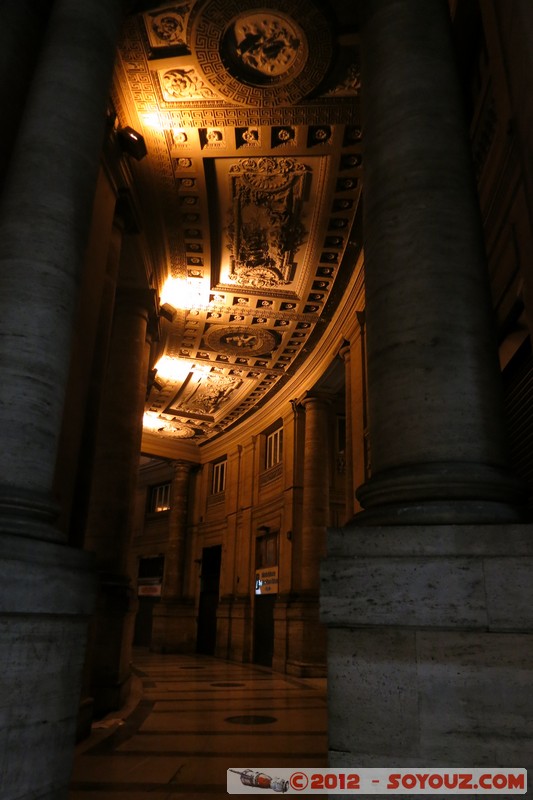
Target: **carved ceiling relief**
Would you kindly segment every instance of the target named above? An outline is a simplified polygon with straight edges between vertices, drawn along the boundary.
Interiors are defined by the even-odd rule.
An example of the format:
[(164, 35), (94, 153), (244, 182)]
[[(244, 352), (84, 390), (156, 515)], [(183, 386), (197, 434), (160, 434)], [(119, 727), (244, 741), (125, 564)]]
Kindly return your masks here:
[(179, 101), (203, 100), (216, 97), (215, 92), (207, 85), (193, 65), (188, 64), (169, 70), (163, 70), (158, 72), (163, 98), (168, 102)]
[(188, 19), (193, 3), (185, 3), (159, 9), (145, 14), (144, 17), (150, 45), (155, 48), (164, 47), (187, 47), (187, 42), (186, 35)]
[(306, 165), (294, 159), (286, 158), (247, 158), (230, 167), (231, 192), (233, 200), (232, 217), (228, 230), (228, 246), (231, 264), (230, 279), (240, 285), (255, 288), (274, 287), (290, 283), (293, 277), (294, 257), (302, 243), (306, 232), (301, 217), (308, 173)]
[(151, 417), (146, 428), (165, 438), (206, 441), (240, 420), (293, 372), (293, 366), (318, 339), (319, 321), (326, 323), (334, 306), (333, 286), (340, 273), (359, 194), (360, 151), (359, 76), (356, 41), (343, 31), (343, 45), (334, 42), (330, 17), (319, 2), (303, 0), (179, 0), (130, 19), (121, 49), (121, 85), (115, 95), (121, 124), (141, 125), (149, 154), (139, 171), (149, 190), (144, 195), (158, 199), (164, 258), (156, 267), (158, 288), (169, 278), (180, 286), (175, 297), (177, 316), (165, 318), (165, 355), (179, 366), (177, 378), (159, 371), (146, 408)]
[(206, 333), (204, 337), (207, 345), (218, 353), (242, 356), (253, 356), (269, 354), (279, 345), (279, 339), (274, 332), (267, 330), (259, 330), (248, 327), (238, 326), (227, 326), (213, 325)]
[(239, 104), (248, 106), (291, 105), (306, 96), (324, 77), (332, 56), (331, 32), (326, 19), (317, 7), (302, 0), (287, 0), (258, 5), (257, 0), (209, 0), (194, 9), (191, 15), (190, 34), (199, 69), (209, 84), (219, 95)]
[(358, 96), (361, 88), (360, 71), (359, 64), (353, 63), (349, 65), (339, 83), (328, 91), (326, 95), (347, 96)]
[(236, 21), (230, 29), (236, 55), (241, 61), (245, 68), (252, 73), (259, 85), (263, 83), (264, 76), (271, 78), (280, 79), (285, 76), (297, 60), (303, 46), (303, 37), (301, 31), (290, 21), (285, 17), (264, 11), (259, 13), (245, 15)]
[[(243, 380), (246, 374), (239, 370), (231, 370), (191, 361), (185, 370), (180, 368), (181, 376), (170, 373), (167, 378), (157, 377), (161, 383), (157, 395), (152, 398), (145, 415), (145, 424), (151, 432), (182, 438), (204, 437), (208, 431), (213, 431), (221, 414), (225, 414), (225, 409), (239, 403), (243, 390), (249, 388), (250, 381)], [(184, 365), (182, 360), (175, 358), (169, 360), (182, 368)]]
[(239, 378), (219, 372), (210, 371), (198, 373), (191, 372), (182, 387), (176, 398), (177, 403), (181, 412), (187, 414), (193, 414), (206, 415), (212, 417), (223, 403), (227, 402), (232, 393), (241, 386), (242, 382)]

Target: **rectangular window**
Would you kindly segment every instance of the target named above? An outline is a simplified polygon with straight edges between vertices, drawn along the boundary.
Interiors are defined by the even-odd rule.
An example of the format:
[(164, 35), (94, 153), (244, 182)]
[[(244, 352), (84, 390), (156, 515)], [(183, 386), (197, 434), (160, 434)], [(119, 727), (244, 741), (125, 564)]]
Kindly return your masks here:
[(225, 460), (213, 464), (211, 491), (212, 494), (219, 494), (225, 491), (226, 477), (226, 471), (227, 461)]
[(151, 487), (150, 497), (149, 512), (156, 513), (166, 511), (170, 509), (170, 490), (171, 484), (169, 482)]
[(283, 428), (279, 428), (266, 437), (266, 449), (265, 468), (268, 469), (281, 462), (282, 458)]

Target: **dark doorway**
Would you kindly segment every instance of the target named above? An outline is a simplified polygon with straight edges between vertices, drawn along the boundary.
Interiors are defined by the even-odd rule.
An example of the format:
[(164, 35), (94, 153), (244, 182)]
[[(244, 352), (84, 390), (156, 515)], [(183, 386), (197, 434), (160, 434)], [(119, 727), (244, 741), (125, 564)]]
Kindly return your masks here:
[(155, 556), (143, 557), (139, 558), (138, 571), (137, 590), (139, 603), (135, 623), (133, 643), (136, 646), (147, 647), (151, 646), (153, 609), (155, 604), (160, 602), (164, 567), (164, 556), (159, 555)]
[(138, 599), (139, 603), (135, 623), (133, 645), (141, 647), (149, 647), (151, 644), (152, 633), (153, 611), (154, 605), (159, 602), (159, 598), (140, 596)]
[(202, 557), (200, 594), (198, 616), (197, 652), (202, 654), (213, 655), (215, 651), (216, 639), (217, 613), (222, 549), (220, 545), (207, 548), (203, 548)]
[(274, 610), (278, 588), (278, 561), (279, 535), (278, 531), (271, 532), (268, 526), (261, 526), (258, 530), (265, 532), (256, 538), (256, 557), (254, 621), (253, 662), (270, 668), (272, 664), (274, 645)]
[(274, 608), (276, 600), (276, 595), (267, 595), (269, 594), (255, 597), (254, 628), (254, 663), (269, 667), (271, 668), (272, 664), (274, 641)]

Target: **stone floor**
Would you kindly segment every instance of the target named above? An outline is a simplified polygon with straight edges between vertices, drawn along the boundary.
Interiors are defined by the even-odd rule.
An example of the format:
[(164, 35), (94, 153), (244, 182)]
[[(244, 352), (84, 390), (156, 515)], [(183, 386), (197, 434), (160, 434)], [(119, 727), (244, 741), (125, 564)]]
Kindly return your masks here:
[(69, 800), (196, 800), (226, 798), (226, 770), (230, 768), (327, 767), (327, 711), (325, 679), (299, 679), (254, 665), (232, 663), (206, 656), (186, 655), (157, 655), (137, 650), (134, 655), (135, 686), (128, 707), (98, 723), (89, 738), (77, 747)]

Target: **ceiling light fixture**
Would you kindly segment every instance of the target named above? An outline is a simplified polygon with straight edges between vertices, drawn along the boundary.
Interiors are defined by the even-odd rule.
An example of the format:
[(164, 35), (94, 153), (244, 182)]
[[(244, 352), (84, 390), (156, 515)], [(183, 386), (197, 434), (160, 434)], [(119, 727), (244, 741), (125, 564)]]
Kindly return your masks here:
[(177, 314), (177, 310), (169, 303), (165, 303), (160, 306), (159, 311), (160, 316), (164, 318), (170, 322), (173, 322)]
[(137, 160), (142, 160), (147, 154), (147, 150), (144, 137), (130, 126), (127, 126), (120, 129), (117, 134), (122, 150)]

